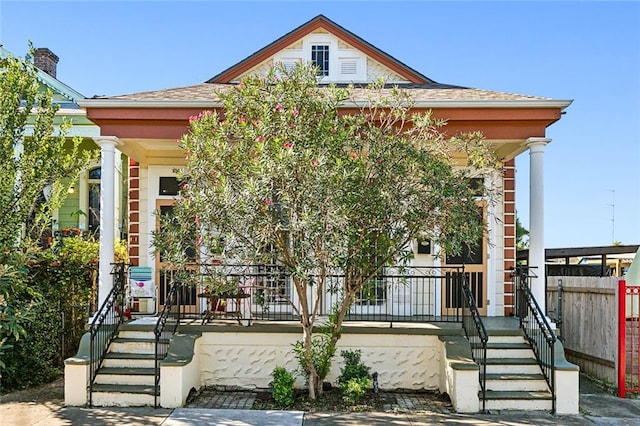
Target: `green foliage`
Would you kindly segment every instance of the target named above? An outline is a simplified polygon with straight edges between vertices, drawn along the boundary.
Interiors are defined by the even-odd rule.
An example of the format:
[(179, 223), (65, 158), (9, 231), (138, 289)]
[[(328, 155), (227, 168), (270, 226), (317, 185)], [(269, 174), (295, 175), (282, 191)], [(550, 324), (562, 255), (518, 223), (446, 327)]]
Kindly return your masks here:
[(294, 345), (293, 351), (299, 364), (301, 373), (305, 378), (307, 384), (310, 384), (310, 378), (312, 374), (316, 374), (318, 379), (316, 386), (321, 389), (323, 379), (330, 373), (331, 363), (336, 351), (336, 346), (334, 341), (329, 334), (324, 333), (313, 336), (311, 340), (310, 350), (306, 349), (304, 341), (297, 341)]
[[(324, 366), (313, 352), (324, 340), (312, 341), (313, 327), (326, 287), (326, 272), (338, 268), (346, 277), (340, 287), (332, 289), (340, 299), (326, 345), (331, 348), (339, 337), (342, 322), (360, 288), (385, 266), (407, 260), (412, 254), (407, 250), (412, 239), (429, 240), (451, 254), (459, 253), (464, 243), (476, 242), (485, 229), (476, 204), (478, 194), (471, 177), (496, 176), (497, 159), (478, 132), (448, 136), (440, 129), (446, 124), (428, 112), (414, 112), (407, 92), (377, 82), (365, 90), (318, 85), (316, 68), (301, 63), (290, 70), (276, 66), (265, 76), (248, 76), (241, 83), (217, 93), (223, 106), (219, 111), (205, 111), (190, 119), (190, 132), (180, 140), (188, 162), (178, 176), (183, 182), (173, 216), (154, 237), (154, 246), (172, 268), (185, 268), (196, 258), (204, 263), (221, 260), (279, 264), (290, 274), (297, 297), (289, 301), (303, 328), (304, 342), (297, 348), (306, 352), (303, 361), (311, 382), (310, 393), (319, 386), (314, 365)], [(484, 187), (483, 198), (492, 203), (494, 192)], [(199, 252), (188, 256), (184, 246), (195, 247)], [(309, 293), (319, 295), (310, 300)]]
[(360, 401), (365, 394), (367, 390), (371, 387), (372, 382), (370, 378), (366, 377), (362, 378), (353, 378), (345, 382), (340, 382), (340, 387), (344, 400), (350, 404), (354, 404)]
[(516, 250), (522, 250), (527, 249), (529, 245), (528, 236), (529, 236), (529, 232), (522, 224), (518, 216), (516, 216)]
[[(97, 262), (98, 242), (73, 237), (63, 239), (59, 249), (38, 252), (23, 262), (26, 266), (20, 270), (19, 279), (6, 279), (18, 273), (4, 274), (5, 279), (0, 280), (0, 323), (6, 344), (0, 352), (0, 390), (19, 389), (48, 382), (61, 374), (64, 359), (74, 355), (88, 320), (89, 312), (95, 310), (95, 283), (97, 276)], [(11, 328), (9, 319), (21, 326)], [(5, 306), (1, 303), (4, 298)]]
[(362, 363), (361, 358), (361, 350), (356, 350), (352, 351), (346, 350), (340, 352), (346, 364), (341, 370), (341, 374), (338, 379), (344, 400), (352, 404), (358, 402), (364, 395), (367, 389), (371, 387), (372, 382), (369, 374), (370, 368)]
[(273, 380), (270, 385), (273, 397), (275, 401), (285, 407), (290, 407), (294, 402), (294, 383), (295, 381), (293, 375), (283, 367), (277, 367), (272, 371)]
[[(10, 371), (10, 375), (3, 375), (3, 380), (10, 376), (16, 381), (29, 380), (35, 375), (30, 371), (17, 372), (13, 367), (13, 360), (20, 360), (20, 347), (33, 322), (46, 315), (41, 311), (33, 311), (41, 302), (48, 302), (46, 294), (41, 294), (42, 286), (38, 280), (33, 280), (30, 269), (34, 262), (40, 262), (45, 254), (39, 253), (36, 243), (40, 238), (45, 228), (50, 226), (51, 212), (60, 208), (69, 188), (77, 179), (81, 170), (91, 161), (90, 153), (80, 150), (81, 139), (66, 140), (65, 135), (71, 123), (64, 122), (54, 132), (54, 121), (58, 107), (52, 103), (52, 92), (37, 81), (34, 65), (28, 61), (9, 56), (0, 60), (0, 358), (0, 367)], [(49, 359), (43, 352), (35, 352), (43, 359)], [(51, 336), (43, 328), (42, 337)], [(36, 347), (35, 351), (44, 351), (44, 348)]]
[(361, 360), (361, 350), (345, 350), (340, 352), (345, 362), (345, 366), (341, 370), (341, 374), (338, 379), (338, 383), (343, 383), (355, 378), (368, 378), (369, 376), (370, 367), (364, 365)]

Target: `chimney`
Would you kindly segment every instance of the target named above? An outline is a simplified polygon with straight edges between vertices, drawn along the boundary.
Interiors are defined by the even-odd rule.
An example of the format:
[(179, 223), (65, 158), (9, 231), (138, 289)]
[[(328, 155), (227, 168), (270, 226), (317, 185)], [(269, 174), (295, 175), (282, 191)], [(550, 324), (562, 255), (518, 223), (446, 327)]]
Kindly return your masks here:
[(52, 51), (47, 48), (37, 48), (34, 53), (34, 65), (41, 70), (55, 78), (56, 78), (56, 70), (59, 59)]

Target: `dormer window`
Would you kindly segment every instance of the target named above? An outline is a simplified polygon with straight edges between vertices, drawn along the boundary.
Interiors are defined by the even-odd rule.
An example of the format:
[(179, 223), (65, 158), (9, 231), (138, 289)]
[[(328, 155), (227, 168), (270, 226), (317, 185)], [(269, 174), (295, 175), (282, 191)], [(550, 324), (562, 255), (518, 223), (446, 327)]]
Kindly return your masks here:
[(321, 44), (323, 45), (311, 45), (311, 60), (316, 67), (318, 67), (318, 76), (329, 76), (329, 45)]

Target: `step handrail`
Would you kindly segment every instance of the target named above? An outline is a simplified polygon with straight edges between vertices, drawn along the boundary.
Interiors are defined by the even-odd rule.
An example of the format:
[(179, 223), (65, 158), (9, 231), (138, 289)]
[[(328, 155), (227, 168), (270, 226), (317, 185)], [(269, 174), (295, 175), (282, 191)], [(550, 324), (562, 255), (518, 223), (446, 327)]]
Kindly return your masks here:
[(552, 412), (555, 413), (556, 407), (555, 378), (555, 345), (557, 338), (546, 317), (532, 293), (528, 283), (529, 278), (536, 277), (531, 270), (536, 267), (519, 266), (512, 269), (512, 274), (516, 290), (516, 314), (519, 319), (521, 328), (534, 353), (552, 395)]
[(463, 306), (462, 313), (462, 326), (466, 337), (469, 341), (473, 359), (479, 366), (479, 382), (482, 398), (482, 411), (486, 412), (486, 364), (488, 335), (475, 301), (475, 298), (468, 284), (468, 275), (463, 272), (461, 285)]
[(170, 289), (166, 296), (163, 308), (154, 327), (155, 344), (154, 373), (154, 408), (159, 408), (158, 400), (160, 385), (160, 370), (161, 362), (167, 354), (169, 345), (168, 340), (175, 333), (180, 322), (180, 306), (181, 298), (178, 289), (181, 284), (175, 281), (172, 276)]
[(112, 264), (112, 269), (111, 274), (113, 282), (113, 287), (94, 316), (89, 326), (90, 339), (89, 372), (89, 406), (92, 407), (92, 401), (94, 383), (98, 372), (109, 349), (110, 344), (118, 333), (120, 325), (122, 324), (125, 308), (125, 291), (127, 264), (122, 262)]

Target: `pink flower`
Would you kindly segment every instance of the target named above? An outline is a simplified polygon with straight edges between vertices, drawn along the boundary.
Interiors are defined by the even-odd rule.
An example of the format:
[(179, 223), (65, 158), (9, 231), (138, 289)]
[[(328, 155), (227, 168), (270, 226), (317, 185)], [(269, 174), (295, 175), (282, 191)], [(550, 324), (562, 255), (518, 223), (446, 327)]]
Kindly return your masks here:
[(194, 115), (190, 115), (188, 119), (189, 123), (191, 123), (197, 120), (200, 117), (198, 117)]
[(277, 111), (281, 111), (285, 108), (284, 107), (281, 103), (277, 103), (279, 104), (276, 104), (275, 109)]
[(264, 136), (261, 135), (257, 137), (256, 140), (257, 142), (261, 143), (265, 141), (265, 140)]
[(316, 166), (319, 165), (319, 161), (316, 159), (314, 159), (311, 161), (312, 165)]
[(354, 152), (353, 151), (350, 155), (351, 160), (352, 159), (356, 159), (358, 158), (358, 154)]
[(199, 214), (198, 216), (197, 214), (194, 218), (195, 223), (198, 223), (200, 220)]
[(288, 149), (292, 148), (293, 144), (291, 142), (287, 142), (283, 144), (284, 148)]
[(383, 162), (382, 158), (377, 158), (376, 162), (379, 164), (381, 164)]
[(272, 203), (273, 202), (269, 199), (264, 199), (263, 201), (265, 205), (271, 205)]
[(238, 122), (242, 124), (246, 123), (246, 118), (242, 116), (240, 117), (239, 117), (238, 121), (240, 121)]
[(188, 188), (188, 183), (187, 185), (186, 183), (182, 185), (182, 189), (185, 190), (189, 189)]
[(299, 111), (297, 109), (293, 109), (291, 113), (292, 113), (293, 116), (297, 116), (299, 115)]

